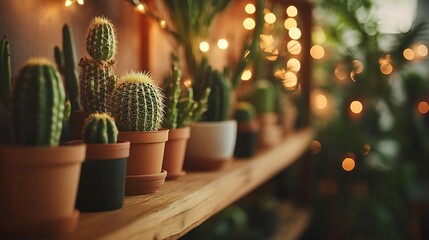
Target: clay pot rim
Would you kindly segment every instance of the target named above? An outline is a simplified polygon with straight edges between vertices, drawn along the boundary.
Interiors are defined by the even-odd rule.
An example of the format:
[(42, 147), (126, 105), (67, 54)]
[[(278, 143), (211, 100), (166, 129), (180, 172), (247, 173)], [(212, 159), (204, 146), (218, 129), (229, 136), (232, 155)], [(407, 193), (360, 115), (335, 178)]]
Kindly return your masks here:
[(166, 170), (162, 170), (161, 173), (152, 174), (138, 175), (127, 175), (126, 177), (126, 181), (136, 182), (145, 181), (156, 181), (160, 180), (165, 179), (167, 175), (167, 171)]
[[(86, 160), (114, 160), (128, 158), (130, 149), (130, 142), (125, 140), (118, 140), (117, 143), (103, 144), (98, 144), (86, 143), (87, 147), (86, 154)], [(74, 140), (69, 142), (69, 144), (84, 143), (83, 140)]]
[(169, 129), (160, 129), (156, 131), (140, 132), (127, 132), (119, 131), (118, 136), (118, 138), (129, 141), (132, 143), (130, 144), (139, 143), (151, 143), (164, 142), (168, 140), (168, 137)]
[(26, 165), (31, 166), (54, 165), (66, 165), (71, 164), (82, 163), (85, 159), (86, 148), (86, 144), (80, 143), (75, 143), (75, 144), (56, 146), (40, 147), (42, 146), (28, 146), (6, 145), (0, 145), (0, 159), (2, 160), (2, 164), (13, 165)]
[(188, 125), (187, 127), (171, 129), (169, 129), (168, 141), (173, 140), (184, 139), (188, 139), (190, 136), (190, 129), (191, 129)]

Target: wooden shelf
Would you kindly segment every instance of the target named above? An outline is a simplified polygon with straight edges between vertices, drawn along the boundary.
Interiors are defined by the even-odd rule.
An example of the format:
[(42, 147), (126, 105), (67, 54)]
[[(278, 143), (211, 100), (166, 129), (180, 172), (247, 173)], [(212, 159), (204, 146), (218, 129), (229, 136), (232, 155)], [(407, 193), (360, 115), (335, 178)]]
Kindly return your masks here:
[(74, 233), (67, 235), (62, 239), (177, 239), (216, 213), (252, 190), (298, 159), (301, 154), (306, 150), (313, 136), (311, 129), (305, 129), (290, 135), (279, 145), (268, 150), (262, 150), (255, 157), (248, 159), (239, 159), (234, 161), (222, 170), (209, 172), (188, 172), (185, 176), (174, 181), (167, 181), (157, 193), (147, 195), (131, 196), (126, 196), (124, 207), (114, 211), (94, 213), (81, 213), (77, 228)]

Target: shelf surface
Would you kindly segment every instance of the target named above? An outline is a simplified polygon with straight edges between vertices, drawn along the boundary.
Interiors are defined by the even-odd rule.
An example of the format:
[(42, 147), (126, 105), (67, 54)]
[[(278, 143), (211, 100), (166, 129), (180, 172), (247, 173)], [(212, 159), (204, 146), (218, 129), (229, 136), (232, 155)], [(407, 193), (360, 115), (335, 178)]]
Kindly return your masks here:
[(125, 196), (124, 208), (114, 211), (91, 213), (81, 213), (76, 231), (61, 239), (177, 239), (225, 207), (242, 197), (298, 159), (307, 148), (313, 136), (311, 129), (305, 129), (289, 135), (282, 143), (272, 148), (259, 151), (256, 156), (248, 159), (236, 159), (224, 168), (220, 170), (208, 172), (188, 172), (185, 176), (173, 181), (167, 181), (157, 193), (147, 195)]

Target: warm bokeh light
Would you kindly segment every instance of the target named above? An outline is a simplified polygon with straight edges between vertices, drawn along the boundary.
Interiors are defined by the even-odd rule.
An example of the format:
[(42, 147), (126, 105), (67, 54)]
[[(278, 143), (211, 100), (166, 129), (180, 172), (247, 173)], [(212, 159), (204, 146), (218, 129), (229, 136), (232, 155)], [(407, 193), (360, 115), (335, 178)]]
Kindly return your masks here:
[(160, 22), (160, 26), (162, 29), (166, 28), (166, 21), (165, 20), (161, 20)]
[(370, 152), (371, 148), (370, 144), (366, 143), (365, 143), (363, 147), (362, 154), (362, 155), (366, 155)]
[(393, 65), (387, 62), (382, 64), (381, 63), (380, 70), (383, 74), (388, 75), (392, 73), (393, 71)]
[(270, 13), (265, 14), (264, 17), (265, 22), (269, 24), (272, 24), (276, 22), (276, 18), (275, 14), (270, 12)]
[(321, 148), (322, 147), (320, 142), (316, 140), (313, 140), (310, 145), (310, 149), (313, 154), (316, 154), (320, 152)]
[(297, 21), (295, 19), (291, 18), (287, 18), (284, 22), (284, 25), (285, 29), (290, 30), (290, 29), (298, 27), (297, 26)]
[(288, 35), (289, 33), (289, 37), (292, 39), (296, 40), (300, 38), (301, 36), (301, 31), (300, 29), (295, 27), (295, 28), (290, 29)]
[(354, 159), (350, 158), (351, 157), (348, 157), (344, 158), (342, 162), (342, 166), (343, 170), (348, 171), (352, 171), (355, 167), (355, 163)]
[(314, 27), (312, 33), (312, 40), (315, 44), (319, 44), (320, 45), (325, 43), (327, 38), (325, 33), (323, 29), (320, 27)]
[(189, 79), (184, 80), (184, 83), (185, 87), (189, 88), (190, 87), (192, 86), (192, 80), (188, 78)]
[(266, 59), (270, 61), (276, 61), (278, 57), (279, 53), (279, 50), (276, 48), (272, 49), (266, 49), (265, 52), (269, 53), (266, 55)]
[(244, 71), (243, 72), (241, 78), (241, 80), (246, 81), (250, 80), (252, 76), (252, 74), (251, 70), (246, 70)]
[(356, 76), (356, 72), (355, 71), (351, 71), (350, 74), (350, 79), (355, 82), (356, 81), (355, 76)]
[(315, 46), (311, 47), (310, 51), (310, 55), (315, 59), (322, 59), (324, 57), (325, 53), (325, 51), (323, 47), (319, 45), (313, 45)]
[(321, 109), (325, 109), (327, 107), (328, 103), (326, 96), (322, 94), (318, 94), (317, 96), (316, 94), (315, 100), (315, 104), (316, 108)]
[(389, 54), (386, 55), (379, 58), (379, 64), (381, 65), (385, 63), (390, 63), (391, 61), (391, 55)]
[(301, 66), (301, 64), (299, 60), (295, 58), (290, 58), (287, 62), (287, 69), (294, 72), (298, 72), (300, 70)]
[(422, 102), (419, 102), (418, 106), (417, 106), (419, 113), (424, 114), (428, 113), (429, 111), (429, 106), (428, 102), (424, 101), (420, 101)]
[(84, 4), (84, 0), (77, 0), (77, 2), (79, 5), (83, 5)]
[(341, 80), (345, 80), (347, 77), (347, 66), (344, 64), (338, 64), (335, 69), (334, 73), (337, 78), (337, 79)]
[(220, 49), (227, 49), (229, 45), (228, 41), (226, 39), (222, 38), (218, 40), (217, 45)]
[(145, 9), (143, 4), (138, 4), (137, 8), (138, 10), (143, 12)]
[(200, 50), (203, 52), (208, 52), (210, 48), (209, 43), (205, 41), (202, 41), (199, 45)]
[(67, 7), (71, 6), (73, 2), (70, 0), (66, 0), (65, 3), (66, 8)]
[(352, 101), (350, 105), (350, 109), (353, 113), (358, 114), (362, 112), (363, 108), (363, 106), (361, 102), (359, 101)]
[(248, 3), (245, 7), (245, 11), (246, 13), (251, 14), (255, 13), (256, 9), (255, 5), (251, 3)]
[(413, 50), (410, 48), (406, 48), (403, 52), (403, 54), (404, 58), (410, 61), (414, 59), (415, 58), (415, 54)]
[(416, 52), (418, 56), (422, 57), (426, 57), (428, 54), (428, 49), (426, 45), (422, 44), (418, 45), (416, 48)]
[(284, 74), (283, 85), (288, 89), (294, 89), (296, 87), (297, 83), (297, 77), (295, 73), (288, 71)]
[(301, 45), (298, 41), (294, 40), (292, 40), (287, 43), (287, 48), (290, 53), (296, 55), (301, 53), (302, 46)]
[(363, 69), (363, 65), (361, 61), (357, 60), (353, 60), (352, 63), (352, 64), (354, 68), (354, 72), (357, 74), (358, 74), (362, 73), (364, 68)]
[(243, 27), (247, 30), (251, 30), (255, 28), (255, 24), (256, 24), (254, 20), (255, 19), (250, 18), (246, 18), (243, 22)]
[(294, 6), (293, 5), (289, 6), (286, 10), (286, 12), (289, 17), (293, 17), (297, 16), (298, 13), (298, 9)]

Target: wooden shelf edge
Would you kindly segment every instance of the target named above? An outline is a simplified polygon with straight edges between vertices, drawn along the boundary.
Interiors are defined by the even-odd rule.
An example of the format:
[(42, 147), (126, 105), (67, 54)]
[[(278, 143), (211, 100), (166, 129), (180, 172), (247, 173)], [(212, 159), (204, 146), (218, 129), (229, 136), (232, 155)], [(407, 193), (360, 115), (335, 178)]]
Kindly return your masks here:
[(281, 144), (268, 150), (262, 151), (252, 158), (235, 160), (223, 170), (208, 172), (191, 172), (178, 180), (166, 182), (158, 193), (136, 196), (126, 196), (124, 207), (118, 210), (98, 213), (81, 213), (77, 228), (74, 232), (64, 237), (63, 239), (148, 239), (177, 239), (222, 209), (248, 193), (298, 159), (307, 148), (313, 136), (312, 130), (308, 128), (289, 135)]

